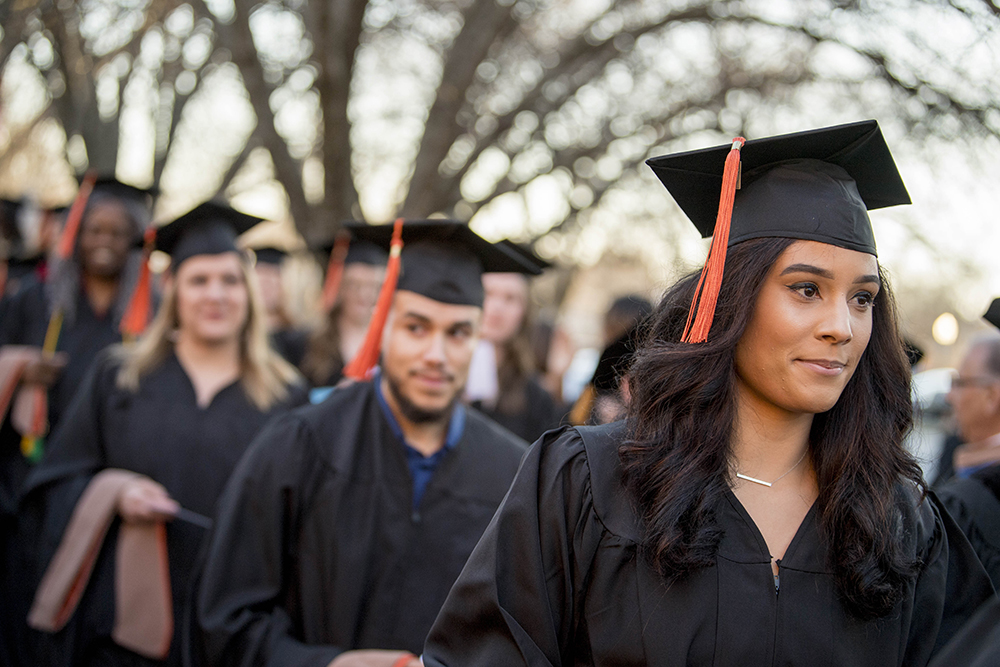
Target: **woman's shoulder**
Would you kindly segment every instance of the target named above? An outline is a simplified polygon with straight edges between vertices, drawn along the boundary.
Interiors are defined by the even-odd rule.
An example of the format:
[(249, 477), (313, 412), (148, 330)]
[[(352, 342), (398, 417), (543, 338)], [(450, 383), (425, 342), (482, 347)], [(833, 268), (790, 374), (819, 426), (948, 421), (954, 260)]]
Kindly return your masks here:
[(537, 448), (543, 477), (559, 476), (568, 477), (571, 484), (589, 487), (593, 512), (607, 531), (621, 538), (634, 542), (641, 542), (642, 534), (636, 514), (624, 486), (618, 449), (626, 435), (625, 422), (616, 422), (611, 424), (595, 426), (566, 427), (548, 433), (531, 448)]
[(897, 508), (902, 542), (913, 556), (922, 560), (941, 542), (946, 533), (945, 518), (947, 514), (937, 497), (912, 481), (901, 478), (895, 485), (895, 501)]

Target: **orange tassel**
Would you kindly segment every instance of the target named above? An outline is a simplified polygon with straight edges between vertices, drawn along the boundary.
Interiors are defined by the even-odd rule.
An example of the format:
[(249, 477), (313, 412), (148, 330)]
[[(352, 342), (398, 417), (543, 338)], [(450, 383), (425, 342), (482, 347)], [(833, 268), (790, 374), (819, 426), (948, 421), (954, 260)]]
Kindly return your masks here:
[(155, 241), (156, 227), (150, 227), (144, 234), (143, 262), (140, 271), (132, 296), (119, 324), (119, 330), (125, 338), (135, 338), (141, 335), (149, 321), (151, 302), (151, 271), (149, 265), (149, 261)]
[(733, 140), (732, 148), (726, 159), (725, 163), (720, 201), (710, 252), (703, 268), (689, 312), (682, 339), (686, 343), (698, 343), (706, 341), (713, 322), (719, 293), (721, 288), (730, 233), (730, 226), (735, 194), (740, 176), (740, 151), (746, 140), (740, 136)]
[(64, 260), (72, 256), (83, 215), (97, 178), (97, 171), (91, 170), (86, 175), (80, 185), (77, 195), (71, 207), (59, 241), (57, 252), (59, 257)]
[(386, 322), (399, 275), (401, 262), (400, 256), (403, 245), (402, 238), (403, 219), (399, 218), (395, 221), (385, 278), (364, 340), (357, 354), (344, 369), (344, 376), (357, 380), (367, 379), (379, 361), (382, 333)]
[(336, 303), (342, 278), (350, 241), (350, 235), (346, 233), (341, 233), (336, 240), (330, 256), (326, 277), (322, 292), (322, 307), (325, 312), (329, 312)]

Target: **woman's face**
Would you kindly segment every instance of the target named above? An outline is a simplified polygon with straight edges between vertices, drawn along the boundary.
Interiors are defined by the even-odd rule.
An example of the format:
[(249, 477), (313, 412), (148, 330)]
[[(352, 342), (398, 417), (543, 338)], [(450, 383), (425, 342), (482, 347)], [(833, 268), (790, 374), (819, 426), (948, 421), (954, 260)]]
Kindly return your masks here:
[(482, 337), (495, 344), (502, 344), (513, 338), (520, 329), (526, 313), (528, 302), (528, 281), (523, 275), (516, 273), (486, 273), (482, 276), (484, 291)]
[(873, 300), (880, 288), (877, 260), (871, 255), (813, 241), (797, 241), (783, 252), (766, 277), (748, 326), (737, 346), (735, 356), (738, 392), (745, 403), (795, 414), (824, 412), (832, 408), (855, 371), (871, 336)]
[(82, 269), (86, 274), (103, 278), (116, 278), (124, 268), (134, 237), (133, 225), (123, 204), (113, 200), (107, 200), (96, 204), (89, 209), (81, 224), (78, 250)]
[(224, 344), (238, 341), (247, 322), (249, 311), (249, 296), (240, 259), (235, 252), (194, 256), (182, 262), (174, 277), (177, 293), (177, 309), (180, 333), (204, 344)]
[(341, 281), (339, 294), (342, 316), (352, 323), (362, 327), (366, 326), (371, 317), (374, 310), (385, 274), (385, 267), (372, 265), (360, 262), (353, 262), (345, 265)]

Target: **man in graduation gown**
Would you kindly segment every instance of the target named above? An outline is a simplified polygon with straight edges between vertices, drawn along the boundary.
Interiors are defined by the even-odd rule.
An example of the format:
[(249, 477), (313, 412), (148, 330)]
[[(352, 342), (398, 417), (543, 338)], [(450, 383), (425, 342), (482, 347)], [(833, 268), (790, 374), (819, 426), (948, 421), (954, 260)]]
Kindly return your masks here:
[[(954, 451), (956, 477), (939, 490), (939, 497), (962, 528), (990, 576), (995, 587), (1000, 586), (1000, 338), (994, 334), (974, 342), (962, 360), (948, 396), (963, 444)], [(1000, 299), (996, 299), (984, 318), (1000, 328)]]
[[(212, 665), (409, 665), (406, 652), (419, 653), (436, 613), (507, 490), (525, 450), (524, 442), (459, 401), (480, 327), (483, 271), (534, 271), (531, 267), (472, 233), (463, 224), (407, 222), (403, 229), (402, 272), (391, 303), (384, 288), (382, 303), (391, 307), (382, 337), (382, 368), (373, 378), (336, 389), (324, 403), (296, 410), (271, 425), (259, 436), (238, 467), (220, 501), (197, 604), (204, 658)], [(355, 236), (389, 246), (388, 228), (353, 229)], [(365, 370), (363, 353), (346, 369), (349, 377)], [(377, 335), (379, 311), (369, 335)]]

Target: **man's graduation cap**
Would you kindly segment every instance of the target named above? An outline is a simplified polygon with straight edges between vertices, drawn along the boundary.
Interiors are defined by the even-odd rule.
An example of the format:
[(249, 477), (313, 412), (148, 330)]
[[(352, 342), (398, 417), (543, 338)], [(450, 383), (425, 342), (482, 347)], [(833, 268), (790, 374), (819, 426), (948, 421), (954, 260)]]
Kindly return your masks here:
[(482, 274), (486, 272), (512, 272), (536, 275), (542, 270), (521, 254), (499, 244), (493, 244), (471, 231), (465, 223), (451, 220), (421, 220), (404, 222), (401, 218), (393, 225), (368, 226), (358, 223), (345, 226), (354, 238), (369, 242), (389, 250), (390, 257), (385, 280), (362, 347), (344, 371), (345, 376), (360, 379), (366, 378), (378, 360), (380, 340), (393, 294), (396, 290), (407, 290), (446, 304), (482, 306), (483, 298)]
[(519, 255), (530, 263), (535, 265), (540, 272), (553, 267), (552, 263), (540, 257), (530, 248), (506, 239), (502, 239), (497, 243), (502, 247)]
[(704, 237), (715, 236), (692, 306), (683, 339), (686, 343), (706, 341), (721, 283), (727, 247), (745, 240), (766, 237), (779, 237), (817, 241), (875, 255), (876, 247), (867, 210), (910, 203), (910, 199), (876, 121), (872, 120), (749, 141), (739, 137), (730, 145), (654, 158), (646, 161)]
[(987, 311), (982, 317), (994, 326), (1000, 329), (1000, 298), (995, 298), (991, 303)]
[(145, 242), (146, 257), (133, 296), (119, 325), (123, 334), (137, 336), (144, 330), (150, 314), (151, 289), (148, 260), (148, 254), (154, 250), (159, 250), (171, 256), (171, 267), (175, 272), (181, 263), (196, 255), (240, 252), (235, 239), (263, 220), (238, 211), (221, 202), (208, 201), (199, 205), (190, 211), (159, 227), (147, 230)]

